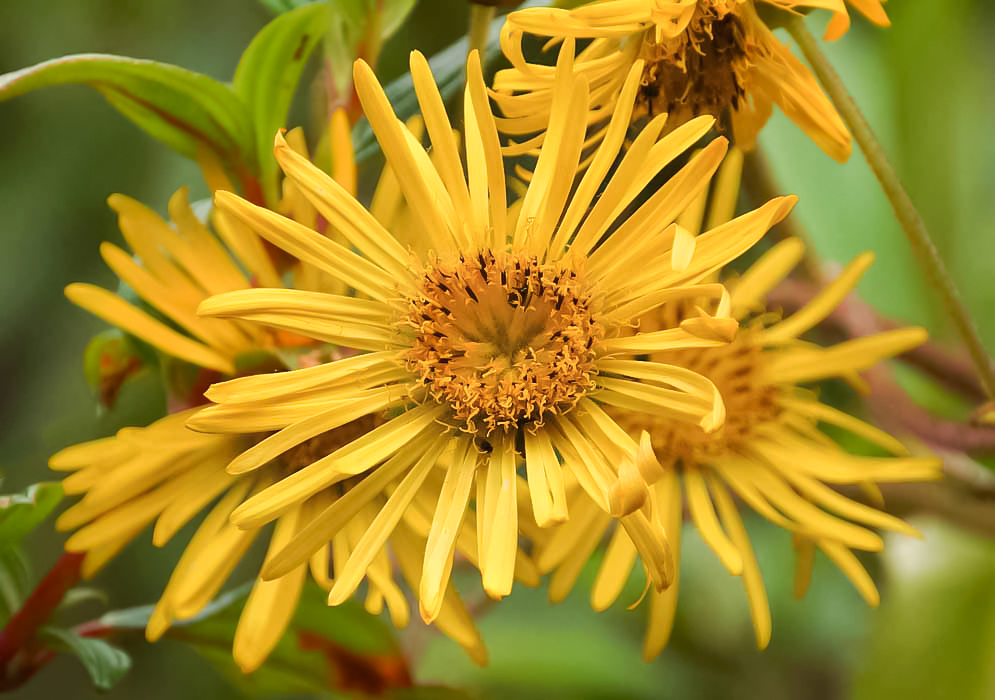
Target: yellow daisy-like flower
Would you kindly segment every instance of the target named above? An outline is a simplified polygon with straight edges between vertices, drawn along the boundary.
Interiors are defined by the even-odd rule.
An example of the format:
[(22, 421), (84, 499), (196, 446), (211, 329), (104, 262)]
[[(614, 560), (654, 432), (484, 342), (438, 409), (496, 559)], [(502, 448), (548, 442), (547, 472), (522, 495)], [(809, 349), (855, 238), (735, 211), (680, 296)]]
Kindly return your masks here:
[[(239, 529), (228, 521), (238, 504), (306, 464), (372, 430), (381, 421), (373, 413), (348, 422), (251, 473), (230, 475), (225, 468), (236, 456), (259, 441), (262, 436), (213, 435), (193, 432), (184, 425), (197, 408), (170, 415), (145, 428), (125, 428), (113, 437), (69, 447), (50, 458), (52, 469), (75, 472), (62, 481), (66, 492), (84, 496), (57, 521), (61, 530), (77, 530), (66, 543), (67, 550), (87, 553), (82, 571), (89, 577), (154, 521), (153, 543), (161, 547), (202, 510), (210, 509), (180, 558), (146, 628), (150, 641), (160, 638), (174, 621), (194, 617), (217, 593), (253, 542), (265, 533), (262, 528)], [(169, 354), (212, 371), (233, 375), (238, 355), (255, 350), (284, 348), (299, 343), (301, 337), (240, 321), (197, 318), (195, 310), (208, 295), (252, 286), (242, 267), (258, 282), (273, 286), (281, 283), (261, 239), (238, 221), (219, 213), (215, 219), (217, 231), (237, 256), (232, 256), (190, 210), (181, 190), (169, 204), (173, 227), (137, 202), (116, 195), (111, 201), (121, 215), (121, 227), (137, 259), (107, 243), (101, 249), (110, 266), (141, 298), (190, 335), (179, 332), (112, 293), (91, 285), (70, 285), (66, 294), (78, 304)], [(315, 548), (309, 561), (272, 580), (256, 580), (239, 621), (233, 644), (234, 661), (247, 673), (264, 662), (291, 620), (308, 571), (326, 589), (332, 588), (331, 572), (337, 571), (372, 523), (372, 514), (362, 511), (349, 520), (333, 540)], [(370, 562), (366, 608), (376, 615), (386, 605), (397, 627), (406, 625), (410, 615), (406, 597), (396, 582), (386, 552)], [(339, 498), (355, 498), (343, 484), (281, 514), (269, 539), (267, 562), (305, 529), (313, 516)], [(437, 626), (462, 645), (477, 662), (486, 662), (486, 652), (478, 631), (455, 591), (445, 598)], [(420, 561), (406, 554), (424, 549), (424, 536), (411, 528), (400, 528), (393, 534), (401, 573), (413, 587), (420, 578)], [(289, 182), (280, 208), (314, 225), (316, 216)], [(320, 273), (296, 266), (297, 283), (321, 288), (324, 281)], [(339, 148), (349, 148), (348, 126), (340, 131)], [(268, 425), (256, 423), (254, 431), (265, 434)]]
[[(671, 222), (706, 185), (726, 150), (725, 139), (713, 141), (632, 212), (628, 211), (655, 176), (712, 128), (712, 118), (695, 119), (661, 139), (664, 117), (652, 120), (617, 164), (633, 104), (621, 103), (603, 142), (580, 182), (575, 181), (586, 127), (572, 116), (588, 99), (588, 81), (572, 67), (572, 41), (561, 49), (549, 133), (527, 193), (510, 208), (506, 201), (505, 166), (477, 55), (470, 55), (464, 105), (466, 169), (427, 61), (412, 53), (411, 74), (432, 149), (432, 157), (396, 117), (369, 66), (358, 61), (354, 77), (358, 95), (420, 234), (419, 246), (408, 250), (348, 193), (277, 138), (275, 156), (286, 174), (353, 247), (339, 246), (307, 228), (224, 192), (215, 202), (268, 240), (362, 293), (354, 297), (285, 290), (249, 290), (216, 296), (201, 305), (201, 314), (250, 320), (365, 353), (285, 374), (237, 379), (213, 386), (206, 394), (214, 402), (189, 424), (202, 431), (253, 432), (258, 420), (280, 430), (237, 458), (228, 470), (248, 474), (304, 441), (372, 412), (393, 411), (388, 422), (250, 498), (231, 515), (235, 525), (251, 529), (272, 520), (323, 490), (348, 481), (374, 496), (399, 479), (330, 594), (332, 604), (349, 595), (396, 524), (412, 518), (412, 509), (431, 512), (418, 598), (424, 619), (435, 619), (448, 584), (454, 549), (470, 521), (476, 521), (475, 548), (484, 588), (494, 598), (509, 593), (516, 570), (520, 490), (530, 501), (536, 522), (543, 526), (566, 519), (565, 472), (578, 482), (601, 511), (621, 517), (659, 589), (669, 584), (673, 566), (661, 531), (648, 520), (636, 479), (619, 480), (620, 467), (653, 473), (653, 461), (602, 407), (641, 411), (700, 430), (715, 430), (722, 422), (722, 405), (710, 382), (693, 372), (659, 363), (613, 359), (620, 353), (649, 353), (671, 348), (720, 345), (729, 339), (725, 289), (697, 283), (748, 248), (790, 209), (795, 199), (784, 197), (695, 239)], [(276, 577), (308, 558), (363, 502), (335, 503), (262, 571)], [(704, 300), (697, 315), (654, 333), (623, 333), (643, 313), (689, 296)], [(634, 96), (640, 74), (631, 72), (624, 90)], [(441, 481), (439, 492), (424, 484)]]
[[(561, 40), (568, 38), (591, 40), (577, 58), (576, 69), (591, 83), (586, 117), (593, 131), (590, 139), (596, 143), (619, 100), (628, 69), (642, 60), (642, 75), (633, 117), (638, 120), (668, 112), (670, 129), (702, 114), (716, 116), (720, 128), (729, 130), (737, 146), (750, 150), (776, 103), (823, 151), (838, 161), (847, 161), (851, 151), (850, 134), (809, 70), (775, 36), (758, 15), (754, 0), (603, 0), (574, 9), (532, 8), (511, 12), (501, 35), (502, 48), (513, 67), (498, 72), (494, 79), (495, 99), (506, 118), (499, 123), (502, 132), (514, 137), (531, 137), (511, 146), (509, 152), (528, 152), (542, 141), (550, 113), (553, 88), (553, 68), (529, 63), (523, 55), (522, 42), (525, 33)], [(784, 9), (799, 7), (829, 8), (847, 17), (842, 0), (756, 0)]]
[[(858, 257), (806, 307), (782, 321), (764, 310), (763, 296), (800, 261), (804, 246), (794, 238), (776, 245), (735, 282), (730, 282), (733, 312), (742, 324), (732, 343), (720, 347), (670, 351), (652, 355), (652, 359), (701, 373), (715, 383), (728, 410), (723, 428), (707, 435), (646, 415), (616, 416), (630, 434), (646, 433), (666, 473), (652, 491), (655, 516), (670, 535), (677, 556), (685, 504), (702, 538), (732, 575), (743, 577), (759, 648), (770, 640), (771, 620), (762, 577), (734, 496), (770, 521), (793, 532), (801, 554), (797, 592), (804, 592), (816, 546), (844, 572), (870, 605), (877, 605), (878, 595), (873, 582), (851, 550), (880, 551), (884, 542), (870, 527), (917, 536), (917, 531), (902, 520), (842, 495), (831, 487), (854, 484), (880, 500), (879, 483), (938, 479), (941, 465), (938, 459), (912, 457), (899, 441), (879, 429), (822, 402), (804, 384), (837, 377), (860, 385), (859, 371), (920, 344), (927, 338), (922, 328), (906, 328), (855, 339), (824, 348), (798, 339), (843, 301), (872, 261), (870, 253)], [(611, 524), (580, 492), (572, 504), (576, 515), (541, 546), (536, 560), (542, 572), (554, 571), (549, 594), (556, 601), (568, 594), (586, 561)], [(617, 599), (637, 559), (637, 551), (623, 531), (614, 531), (593, 587), (591, 601), (594, 609), (605, 609)], [(651, 660), (668, 643), (679, 589), (676, 582), (669, 590), (651, 593), (649, 629), (644, 644), (644, 657)], [(890, 456), (873, 457), (852, 455), (820, 429), (820, 424), (847, 432)], [(656, 315), (645, 323), (668, 322)]]

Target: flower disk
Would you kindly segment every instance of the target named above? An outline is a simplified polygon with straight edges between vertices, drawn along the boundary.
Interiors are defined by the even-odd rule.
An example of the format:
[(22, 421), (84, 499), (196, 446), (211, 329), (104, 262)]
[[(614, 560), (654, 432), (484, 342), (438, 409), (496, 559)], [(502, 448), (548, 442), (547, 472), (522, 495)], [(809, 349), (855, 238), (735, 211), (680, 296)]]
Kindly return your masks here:
[(448, 265), (438, 260), (426, 270), (418, 298), (411, 299), (405, 323), (417, 330), (413, 344), (403, 355), (408, 370), (419, 376), (432, 398), (450, 407), (460, 429), (486, 438), (495, 430), (505, 431), (542, 425), (546, 414), (568, 411), (593, 385), (597, 344), (604, 330), (591, 311), (591, 297), (584, 287), (580, 269), (564, 260), (541, 264), (535, 255), (499, 254), (485, 249), (477, 255)]

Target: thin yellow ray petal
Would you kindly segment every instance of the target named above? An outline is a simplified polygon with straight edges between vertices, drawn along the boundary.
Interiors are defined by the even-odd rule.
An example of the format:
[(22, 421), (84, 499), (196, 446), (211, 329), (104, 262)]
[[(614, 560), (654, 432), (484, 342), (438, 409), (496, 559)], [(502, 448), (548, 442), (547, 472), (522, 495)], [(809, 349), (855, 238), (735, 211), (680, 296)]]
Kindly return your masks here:
[[(233, 640), (233, 658), (243, 673), (250, 673), (258, 668), (270, 654), (288, 626), (293, 616), (304, 584), (307, 567), (303, 565), (276, 581), (256, 580), (240, 616)], [(292, 538), (300, 517), (300, 509), (294, 509), (278, 521), (269, 546), (269, 553), (276, 551)]]
[(880, 596), (873, 580), (855, 555), (846, 547), (838, 542), (820, 539), (816, 542), (820, 548), (847, 577), (870, 607), (877, 607), (880, 602)]
[(232, 521), (242, 528), (254, 527), (269, 522), (294, 505), (312, 496), (320, 490), (349, 476), (358, 475), (377, 465), (417, 439), (444, 412), (442, 407), (419, 406), (406, 412), (282, 480), (243, 503), (232, 515)]
[(494, 116), (490, 109), (479, 56), (475, 51), (471, 51), (467, 60), (467, 78), (466, 89), (475, 119), (476, 129), (475, 133), (482, 147), (485, 158), (486, 174), (489, 208), (489, 225), (494, 244), (500, 245), (504, 243), (503, 236), (507, 228), (507, 200), (503, 161)]
[(772, 383), (799, 383), (817, 380), (839, 375), (846, 372), (863, 370), (878, 362), (916, 347), (927, 340), (927, 332), (921, 327), (909, 327), (845, 341), (829, 348), (797, 350), (775, 356), (763, 369), (763, 379)]
[(254, 205), (229, 192), (219, 192), (214, 195), (217, 207), (239, 218), (265, 239), (306, 263), (314, 266), (374, 299), (382, 300), (394, 297), (398, 281), (385, 270), (348, 249), (308, 228), (267, 209)]
[(227, 374), (234, 374), (235, 370), (232, 360), (213, 349), (173, 330), (107, 290), (89, 284), (75, 283), (66, 287), (65, 294), (74, 303), (104, 320), (141, 339), (165, 353), (199, 366), (217, 370)]
[(746, 528), (732, 498), (720, 480), (709, 474), (705, 474), (722, 522), (729, 534), (734, 546), (738, 549), (743, 561), (742, 579), (747, 596), (758, 649), (765, 649), (770, 642), (772, 626), (771, 614), (766, 589)]
[(743, 573), (743, 558), (739, 548), (735, 546), (718, 521), (711, 497), (702, 473), (697, 468), (686, 468), (684, 475), (688, 503), (692, 518), (702, 538), (719, 559), (731, 575), (738, 576)]
[(466, 512), (476, 469), (476, 455), (467, 448), (464, 457), (455, 461), (447, 471), (425, 548), (423, 571), (418, 593), (421, 618), (429, 624), (440, 614), (445, 593), (449, 585), (457, 536)]
[(595, 578), (591, 593), (591, 605), (594, 610), (601, 611), (608, 609), (618, 598), (630, 577), (638, 555), (635, 547), (622, 528), (617, 528), (614, 532), (605, 553), (604, 558)]
[(729, 285), (731, 295), (732, 313), (737, 318), (741, 318), (747, 313), (761, 306), (764, 297), (797, 266), (805, 255), (805, 244), (797, 238), (788, 238), (777, 243), (768, 250), (737, 279)]
[(514, 577), (515, 557), (518, 544), (516, 469), (516, 455), (512, 443), (496, 448), (488, 462), (486, 472), (486, 490), (484, 507), (489, 516), (491, 528), (490, 533), (480, 551), (482, 582), (485, 591), (490, 597), (498, 599), (510, 593)]
[(864, 273), (874, 262), (874, 253), (867, 251), (854, 259), (832, 283), (825, 287), (808, 303), (800, 310), (778, 323), (763, 330), (762, 342), (766, 344), (774, 344), (790, 342), (823, 320), (842, 303), (845, 298), (855, 287)]
[(394, 531), (412, 500), (421, 488), (442, 451), (442, 444), (437, 443), (425, 452), (411, 468), (358, 541), (345, 567), (338, 572), (333, 586), (329, 594), (328, 601), (330, 605), (337, 605), (349, 598), (358, 586), (374, 558), (385, 547), (387, 540)]
[(525, 460), (529, 491), (536, 521), (540, 527), (547, 527), (555, 523), (565, 521), (567, 517), (567, 508), (565, 486), (561, 467), (548, 435), (540, 430), (535, 434), (525, 430)]
[(662, 592), (653, 592), (650, 601), (650, 617), (643, 647), (642, 658), (647, 662), (658, 656), (668, 642), (672, 631), (680, 584), (681, 538), (684, 517), (679, 478), (674, 471), (669, 471), (656, 486), (657, 502), (660, 512), (660, 518), (671, 546), (675, 562), (675, 571), (672, 585)]

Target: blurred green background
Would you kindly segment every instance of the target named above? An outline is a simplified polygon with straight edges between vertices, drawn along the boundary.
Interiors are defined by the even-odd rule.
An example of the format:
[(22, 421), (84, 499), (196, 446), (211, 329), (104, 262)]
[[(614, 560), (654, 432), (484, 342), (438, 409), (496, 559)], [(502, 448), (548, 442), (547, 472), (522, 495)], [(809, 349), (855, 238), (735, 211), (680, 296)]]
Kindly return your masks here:
[[(775, 637), (766, 653), (754, 650), (744, 595), (692, 532), (686, 536), (680, 609), (675, 639), (658, 661), (644, 665), (639, 659), (644, 609), (592, 613), (580, 586), (565, 604), (550, 609), (542, 591), (523, 590), (488, 611), (481, 624), (493, 658), (490, 668), (477, 670), (451, 643), (420, 630), (405, 633), (420, 679), (463, 686), (492, 698), (856, 698), (860, 699), (995, 698), (995, 546), (941, 523), (922, 521), (927, 543), (894, 539), (876, 565), (884, 601), (880, 610), (868, 610), (835, 568), (820, 560), (811, 594), (801, 603), (790, 600), (792, 565), (788, 536), (761, 522), (750, 522), (771, 595)], [(73, 280), (115, 285), (97, 252), (100, 240), (121, 241), (105, 197), (120, 191), (163, 211), (169, 194), (182, 184), (193, 187), (194, 199), (207, 193), (194, 166), (139, 132), (86, 87), (58, 87), (0, 104), (0, 162), (5, 166), (0, 189), (0, 374), (4, 381), (0, 401), (0, 464), (6, 493), (49, 477), (47, 456), (69, 443), (107, 434), (115, 428), (115, 416), (99, 416), (80, 367), (83, 347), (104, 324), (68, 304), (60, 290)], [(989, 129), (995, 109), (995, 54), (988, 39), (995, 31), (995, 8), (989, 0), (893, 0), (887, 4), (894, 28), (877, 31), (858, 18), (850, 35), (826, 49), (875, 127), (946, 257), (989, 348), (995, 348), (995, 197), (995, 142)], [(270, 15), (254, 0), (130, 2), (123, 0), (51, 0), (36, 4), (0, 0), (0, 73), (73, 52), (112, 53), (171, 62), (226, 81), (241, 51)], [(867, 247), (878, 252), (878, 261), (860, 288), (863, 297), (889, 316), (926, 325), (939, 338), (948, 331), (860, 154), (843, 167), (830, 161), (780, 115), (774, 116), (762, 139), (785, 190), (801, 195), (798, 211), (824, 259), (843, 262)], [(124, 643), (135, 659), (133, 671), (112, 694), (124, 698), (240, 697), (207, 663), (174, 641), (151, 647), (137, 637)], [(384, 80), (403, 72), (410, 47), (432, 54), (466, 31), (464, 0), (422, 0), (403, 31), (389, 43), (380, 66)], [(141, 541), (108, 567), (98, 582), (115, 608), (153, 601), (179, 550), (158, 551)], [(63, 657), (13, 696), (24, 698), (83, 698), (96, 695), (77, 661)], [(58, 556), (62, 538), (43, 527), (28, 542), (37, 571), (44, 571)], [(129, 410), (137, 423), (161, 410), (161, 398), (153, 392)], [(813, 31), (820, 34), (825, 17), (809, 18)], [(634, 603), (641, 587), (635, 582), (626, 600)]]

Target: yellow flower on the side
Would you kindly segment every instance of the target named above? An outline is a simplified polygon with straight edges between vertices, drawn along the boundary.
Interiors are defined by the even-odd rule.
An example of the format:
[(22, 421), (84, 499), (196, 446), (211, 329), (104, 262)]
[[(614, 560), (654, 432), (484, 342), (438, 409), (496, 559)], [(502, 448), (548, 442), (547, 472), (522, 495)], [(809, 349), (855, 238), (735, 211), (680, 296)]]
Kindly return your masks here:
[[(808, 69), (775, 36), (758, 15), (754, 0), (603, 0), (571, 10), (532, 7), (509, 14), (501, 36), (502, 48), (513, 67), (496, 73), (494, 98), (506, 118), (498, 122), (502, 132), (525, 141), (511, 146), (509, 152), (517, 153), (532, 150), (542, 139), (549, 119), (553, 69), (526, 61), (521, 44), (526, 33), (559, 40), (567, 38), (592, 40), (577, 57), (576, 70), (589, 81), (590, 91), (586, 109), (593, 143), (600, 139), (608, 119), (617, 106), (626, 73), (638, 61), (644, 61), (634, 120), (668, 112), (670, 129), (700, 115), (713, 115), (739, 148), (750, 150), (776, 104), (824, 151), (837, 161), (846, 161), (851, 153), (850, 133)], [(842, 19), (847, 16), (843, 0), (757, 0), (781, 8), (811, 7), (833, 9)]]
[[(845, 0), (850, 5), (868, 20), (879, 27), (888, 27), (891, 23), (882, 5), (885, 0)], [(850, 24), (850, 18), (848, 12), (837, 9), (827, 28), (824, 39), (828, 41), (833, 41), (839, 38), (848, 31)]]
[[(50, 458), (51, 469), (74, 472), (62, 481), (66, 492), (84, 496), (58, 519), (59, 530), (76, 530), (65, 543), (68, 550), (86, 553), (83, 570), (90, 577), (154, 521), (153, 543), (161, 547), (200, 512), (209, 511), (182, 554), (147, 625), (148, 639), (159, 639), (174, 621), (192, 618), (217, 594), (255, 539), (269, 537), (267, 561), (306, 530), (314, 515), (340, 498), (350, 498), (344, 485), (324, 491), (280, 515), (271, 536), (259, 528), (239, 529), (230, 523), (231, 512), (240, 504), (305, 464), (372, 430), (382, 420), (373, 413), (349, 421), (248, 474), (228, 473), (227, 464), (273, 429), (266, 420), (254, 422), (251, 436), (202, 434), (184, 426), (197, 408), (170, 415), (145, 428), (124, 428), (116, 436), (69, 447)], [(111, 292), (92, 285), (71, 284), (66, 293), (76, 303), (170, 355), (212, 371), (233, 375), (239, 354), (300, 344), (299, 336), (240, 321), (198, 318), (195, 309), (210, 294), (249, 288), (255, 283), (276, 287), (282, 282), (261, 239), (236, 220), (216, 212), (216, 230), (228, 249), (192, 214), (182, 190), (170, 202), (171, 225), (135, 201), (117, 195), (110, 200), (120, 214), (120, 226), (136, 258), (107, 243), (101, 249), (109, 265), (140, 297), (186, 333), (179, 332)], [(234, 660), (247, 673), (265, 661), (293, 616), (309, 568), (318, 584), (331, 589), (333, 577), (373, 521), (367, 512), (359, 512), (333, 540), (315, 548), (308, 561), (272, 580), (256, 579), (240, 618), (233, 642)], [(376, 615), (386, 605), (396, 626), (404, 626), (410, 617), (408, 601), (396, 582), (388, 555), (383, 552), (370, 563), (366, 608)], [(462, 645), (477, 662), (486, 662), (486, 652), (478, 631), (455, 591), (446, 596), (437, 626)], [(402, 576), (414, 587), (420, 577), (420, 561), (406, 554), (424, 548), (424, 536), (412, 528), (399, 528), (393, 539)], [(280, 208), (313, 224), (316, 216), (289, 182)], [(325, 288), (321, 273), (296, 264), (293, 271), (297, 284)], [(340, 148), (349, 148), (348, 127), (339, 140)], [(303, 149), (303, 140), (295, 135), (296, 148)]]
[[(604, 406), (650, 414), (703, 431), (721, 426), (723, 409), (711, 383), (693, 372), (653, 362), (614, 360), (619, 353), (648, 353), (670, 348), (720, 345), (728, 340), (727, 296), (722, 286), (697, 284), (750, 246), (787, 213), (795, 199), (784, 197), (695, 239), (671, 222), (707, 184), (727, 148), (723, 138), (707, 146), (633, 212), (628, 211), (653, 178), (711, 129), (712, 118), (696, 119), (661, 138), (665, 118), (653, 119), (618, 163), (640, 74), (632, 71), (625, 82), (627, 95), (582, 180), (574, 181), (586, 129), (573, 115), (588, 100), (588, 85), (573, 68), (573, 42), (566, 42), (559, 55), (548, 137), (527, 191), (518, 203), (507, 205), (504, 162), (477, 55), (468, 60), (463, 143), (466, 165), (428, 64), (418, 52), (411, 55), (411, 75), (431, 145), (431, 156), (399, 121), (368, 65), (357, 62), (354, 82), (367, 117), (402, 190), (412, 230), (421, 234), (413, 250), (404, 246), (353, 197), (276, 137), (275, 156), (286, 174), (352, 246), (339, 246), (305, 227), (223, 192), (216, 203), (276, 245), (362, 293), (354, 297), (263, 288), (219, 295), (201, 305), (203, 315), (250, 320), (365, 353), (353, 357), (279, 375), (241, 378), (213, 386), (206, 395), (215, 403), (189, 423), (198, 430), (251, 433), (259, 419), (280, 430), (234, 460), (228, 470), (248, 474), (307, 439), (372, 412), (393, 411), (387, 423), (253, 496), (233, 513), (233, 523), (246, 528), (263, 525), (324, 489), (347, 482), (376, 500), (393, 479), (400, 480), (383, 505), (372, 499), (380, 513), (330, 593), (333, 604), (349, 596), (394, 527), (432, 506), (418, 602), (425, 620), (435, 619), (449, 582), (454, 550), (469, 521), (476, 521), (475, 549), (485, 591), (496, 599), (509, 593), (517, 570), (520, 491), (541, 526), (566, 519), (565, 474), (578, 481), (601, 511), (618, 516), (639, 549), (658, 589), (669, 584), (673, 565), (662, 533), (646, 516), (647, 488), (627, 475), (654, 472), (654, 460), (609, 417)], [(365, 506), (358, 499), (350, 506), (334, 504), (313, 522), (311, 534), (290, 545), (262, 573), (274, 577), (306, 560), (312, 549), (332, 537), (352, 510)], [(688, 296), (703, 300), (700, 312), (656, 333), (622, 334), (638, 316)], [(441, 490), (423, 487), (435, 478)]]
[[(727, 407), (724, 427), (709, 434), (688, 430), (682, 425), (633, 414), (615, 416), (630, 434), (646, 433), (666, 474), (653, 488), (653, 509), (678, 554), (685, 505), (700, 535), (730, 573), (743, 579), (759, 648), (770, 640), (771, 620), (762, 576), (735, 498), (772, 522), (793, 532), (800, 551), (799, 592), (803, 592), (816, 545), (840, 568), (871, 606), (879, 601), (874, 583), (851, 550), (880, 551), (884, 541), (871, 527), (917, 536), (917, 531), (902, 520), (839, 493), (833, 486), (855, 486), (880, 499), (878, 484), (937, 479), (942, 465), (933, 457), (912, 457), (901, 442), (879, 429), (822, 402), (806, 384), (836, 377), (860, 384), (859, 371), (923, 343), (927, 335), (922, 328), (902, 328), (821, 348), (799, 338), (840, 304), (872, 261), (870, 253), (860, 256), (804, 308), (782, 321), (764, 308), (764, 296), (801, 260), (803, 245), (791, 238), (771, 249), (740, 278), (730, 283), (733, 312), (742, 325), (731, 343), (719, 347), (669, 351), (652, 355), (652, 360), (679, 366), (706, 376), (716, 385)], [(582, 515), (562, 525), (557, 533), (541, 545), (536, 560), (542, 572), (554, 571), (550, 587), (551, 598), (561, 600), (572, 588), (581, 568), (611, 525), (578, 491), (571, 505)], [(592, 607), (603, 610), (617, 599), (637, 559), (637, 551), (622, 530), (614, 531), (591, 592)], [(643, 655), (650, 660), (665, 647), (671, 632), (679, 587), (677, 581), (669, 590), (650, 593), (650, 620)], [(820, 429), (820, 424), (846, 432), (889, 456), (852, 455)], [(644, 319), (644, 325), (671, 321), (656, 315)]]

